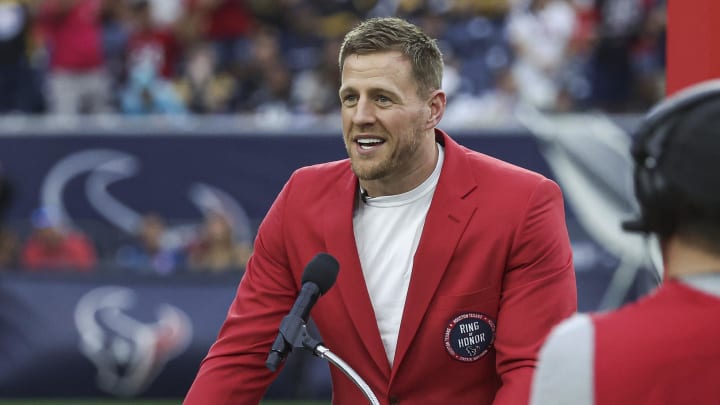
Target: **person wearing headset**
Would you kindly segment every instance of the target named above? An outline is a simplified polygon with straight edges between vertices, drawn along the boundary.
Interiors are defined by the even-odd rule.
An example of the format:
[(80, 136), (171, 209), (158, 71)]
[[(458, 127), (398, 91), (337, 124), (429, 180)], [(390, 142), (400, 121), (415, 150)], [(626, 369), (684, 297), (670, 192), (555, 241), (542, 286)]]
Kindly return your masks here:
[(664, 283), (648, 295), (617, 310), (604, 313), (577, 314), (555, 326), (541, 349), (531, 391), (531, 405), (595, 404), (720, 404), (720, 398), (720, 231), (720, 80), (710, 80), (695, 85), (664, 100), (646, 116), (634, 138), (632, 153), (635, 163), (635, 192), (640, 208), (640, 219), (623, 223), (624, 230), (656, 235), (660, 242), (664, 266)]

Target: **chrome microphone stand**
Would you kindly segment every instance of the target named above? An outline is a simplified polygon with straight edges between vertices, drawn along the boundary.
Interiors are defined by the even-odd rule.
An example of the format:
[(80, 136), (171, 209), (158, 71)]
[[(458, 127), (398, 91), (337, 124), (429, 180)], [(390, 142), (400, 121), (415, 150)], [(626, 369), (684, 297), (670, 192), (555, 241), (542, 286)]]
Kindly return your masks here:
[(306, 349), (311, 350), (314, 355), (326, 360), (337, 367), (354, 382), (357, 387), (361, 389), (361, 390), (372, 405), (380, 405), (380, 403), (366, 382), (344, 361), (340, 357), (333, 353), (326, 347), (319, 343), (313, 350), (306, 346)]
[(312, 337), (308, 331), (305, 322), (298, 316), (289, 315), (284, 318), (281, 324), (279, 331), (285, 342), (279, 345), (285, 347), (278, 348), (275, 344), (266, 363), (267, 367), (274, 371), (276, 370), (278, 365), (291, 349), (286, 346), (289, 345), (293, 348), (301, 348), (309, 351), (314, 355), (323, 359), (335, 366), (347, 376), (363, 393), (371, 405), (380, 405), (380, 403), (368, 385), (355, 370), (338, 356), (332, 352), (319, 341)]

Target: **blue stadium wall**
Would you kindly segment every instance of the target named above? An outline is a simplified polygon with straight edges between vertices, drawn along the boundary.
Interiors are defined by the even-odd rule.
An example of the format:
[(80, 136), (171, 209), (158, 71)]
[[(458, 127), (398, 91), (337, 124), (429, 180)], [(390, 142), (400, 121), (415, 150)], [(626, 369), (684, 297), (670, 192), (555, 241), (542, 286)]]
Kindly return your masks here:
[[(182, 397), (191, 383), (200, 362), (215, 337), (232, 298), (241, 274), (211, 275), (184, 274), (166, 277), (138, 276), (100, 270), (90, 275), (27, 274), (13, 268), (0, 273), (0, 397)], [(340, 135), (224, 135), (208, 134), (178, 135), (158, 133), (150, 135), (25, 135), (0, 137), (0, 160), (3, 170), (15, 187), (13, 201), (4, 218), (7, 224), (25, 225), (32, 211), (50, 197), (61, 203), (69, 216), (80, 224), (99, 224), (88, 232), (101, 240), (108, 233), (123, 233), (88, 193), (99, 188), (107, 197), (136, 213), (157, 212), (173, 220), (199, 221), (202, 214), (187, 195), (194, 185), (204, 184), (233, 198), (244, 210), (255, 228), (292, 172), (302, 166), (346, 157)], [(454, 133), (454, 138), (465, 146), (553, 177), (534, 137), (520, 130), (483, 133)], [(297, 353), (268, 393), (267, 398), (329, 398), (328, 366), (308, 355)], [(596, 248), (599, 257), (590, 268), (578, 269), (579, 305), (581, 312), (596, 309), (618, 261), (587, 237), (568, 207), (567, 218), (572, 241)]]

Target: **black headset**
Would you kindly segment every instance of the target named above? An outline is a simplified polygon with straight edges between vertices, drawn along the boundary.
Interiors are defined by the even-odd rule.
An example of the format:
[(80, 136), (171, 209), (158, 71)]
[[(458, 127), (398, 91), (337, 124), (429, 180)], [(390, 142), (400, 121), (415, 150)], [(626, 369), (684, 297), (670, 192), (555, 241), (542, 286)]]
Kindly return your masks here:
[(698, 106), (712, 99), (720, 99), (720, 79), (701, 82), (689, 87), (662, 101), (647, 114), (636, 131), (631, 152), (635, 163), (634, 179), (635, 191), (640, 208), (639, 218), (624, 222), (622, 226), (626, 231), (665, 234), (673, 231), (675, 225), (673, 221), (674, 215), (678, 208), (678, 199), (672, 195), (674, 190), (682, 190), (683, 184), (670, 184), (660, 167), (667, 147), (675, 133), (674, 130), (679, 122)]

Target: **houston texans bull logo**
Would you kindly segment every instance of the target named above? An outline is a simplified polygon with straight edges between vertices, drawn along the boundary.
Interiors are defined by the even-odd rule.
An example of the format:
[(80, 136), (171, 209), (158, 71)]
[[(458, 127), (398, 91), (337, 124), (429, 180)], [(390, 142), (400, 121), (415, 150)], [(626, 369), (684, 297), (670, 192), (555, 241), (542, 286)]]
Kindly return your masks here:
[(75, 312), (75, 323), (80, 336), (80, 351), (96, 366), (98, 388), (113, 395), (128, 397), (138, 395), (150, 385), (168, 362), (182, 353), (189, 345), (192, 335), (192, 325), (187, 315), (177, 307), (167, 304), (159, 304), (155, 309), (155, 320), (144, 322), (132, 316), (131, 311), (135, 305), (137, 297), (132, 289), (121, 287), (107, 286), (91, 290), (78, 301)]
[[(40, 205), (54, 208), (64, 223), (72, 223), (70, 213), (65, 205), (64, 196), (69, 184), (82, 175), (86, 175), (84, 190), (88, 202), (98, 215), (109, 223), (128, 234), (133, 234), (142, 219), (143, 214), (112, 194), (109, 190), (110, 186), (117, 182), (139, 175), (142, 164), (139, 158), (127, 152), (111, 149), (87, 149), (72, 153), (64, 157), (51, 167), (43, 181), (40, 192)], [(187, 185), (187, 197), (201, 213), (222, 212), (232, 220), (235, 236), (242, 241), (252, 241), (250, 220), (243, 206), (228, 193), (220, 188), (201, 182), (194, 182)], [(167, 230), (174, 239), (183, 240), (193, 235), (193, 226), (179, 225)]]

